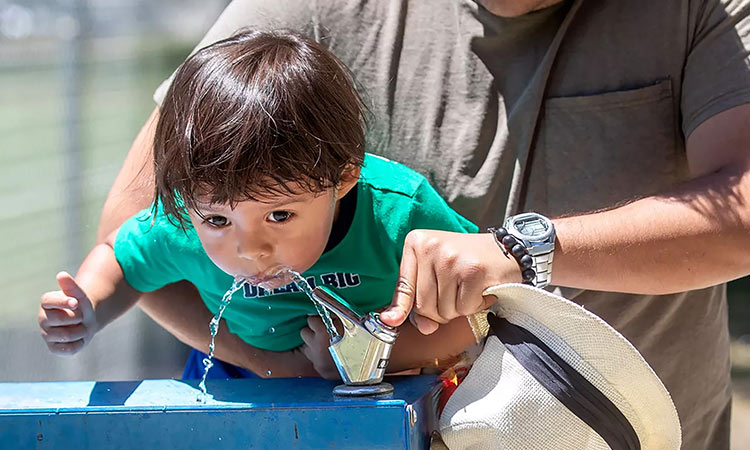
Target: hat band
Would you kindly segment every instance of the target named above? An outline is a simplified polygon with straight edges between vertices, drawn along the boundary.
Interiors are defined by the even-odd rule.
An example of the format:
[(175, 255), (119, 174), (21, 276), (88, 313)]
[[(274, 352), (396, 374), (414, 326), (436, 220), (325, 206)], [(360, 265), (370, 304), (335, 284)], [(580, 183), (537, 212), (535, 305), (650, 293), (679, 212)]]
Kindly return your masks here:
[(574, 414), (596, 432), (609, 446), (612, 450), (640, 450), (641, 446), (637, 435), (631, 424), (618, 408), (599, 390), (532, 333), (489, 312), (487, 319), (491, 328), (490, 335), (495, 335), (523, 367), (546, 389)]

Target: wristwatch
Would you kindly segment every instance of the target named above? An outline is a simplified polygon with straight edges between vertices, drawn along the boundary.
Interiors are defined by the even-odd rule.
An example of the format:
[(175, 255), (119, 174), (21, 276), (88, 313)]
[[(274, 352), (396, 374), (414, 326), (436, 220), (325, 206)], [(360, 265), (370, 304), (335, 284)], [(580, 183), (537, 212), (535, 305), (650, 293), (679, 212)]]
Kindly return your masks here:
[(531, 268), (535, 271), (537, 277), (531, 282), (534, 286), (542, 288), (547, 286), (550, 281), (555, 241), (555, 233), (554, 224), (546, 217), (536, 213), (530, 212), (508, 217), (504, 223), (504, 227), (510, 235), (514, 236), (518, 241), (522, 243), (533, 260)]

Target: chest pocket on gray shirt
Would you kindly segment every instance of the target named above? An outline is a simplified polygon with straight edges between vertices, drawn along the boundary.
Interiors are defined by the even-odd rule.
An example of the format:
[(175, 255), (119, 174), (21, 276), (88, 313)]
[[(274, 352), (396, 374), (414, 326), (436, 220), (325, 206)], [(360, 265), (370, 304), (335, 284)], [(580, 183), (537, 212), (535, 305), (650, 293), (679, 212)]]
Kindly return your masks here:
[(676, 123), (671, 82), (667, 79), (645, 87), (586, 96), (549, 98), (545, 102), (540, 118), (532, 170), (530, 174), (526, 206), (554, 215), (577, 213), (611, 207), (638, 197), (655, 193), (673, 185), (685, 175), (686, 167), (684, 147)]

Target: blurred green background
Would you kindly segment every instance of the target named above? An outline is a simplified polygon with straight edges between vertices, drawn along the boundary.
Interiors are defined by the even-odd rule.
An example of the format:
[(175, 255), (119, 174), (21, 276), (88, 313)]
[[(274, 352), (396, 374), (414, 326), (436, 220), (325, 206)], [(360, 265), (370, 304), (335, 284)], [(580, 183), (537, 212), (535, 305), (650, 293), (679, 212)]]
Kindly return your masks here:
[[(114, 380), (179, 377), (188, 350), (136, 309), (100, 333), (87, 350), (69, 359), (50, 356), (39, 335), (36, 319), (40, 293), (57, 288), (53, 275), (64, 269), (74, 273), (84, 254), (94, 243), (99, 211), (131, 142), (153, 107), (152, 92), (181, 62), (219, 14), (227, 0), (165, 0), (157, 2), (114, 0), (24, 0), (24, 4), (0, 0), (0, 219), (0, 284), (5, 288), (4, 313), (0, 323), (0, 358), (5, 362), (0, 370), (0, 381), (78, 380), (83, 379)], [(735, 397), (733, 443), (735, 449), (750, 448), (750, 340), (750, 277), (729, 284), (730, 319)]]
[(0, 202), (0, 284), (5, 287), (5, 313), (0, 321), (0, 357), (5, 362), (0, 370), (0, 381), (75, 380), (80, 379), (115, 380), (180, 376), (188, 350), (136, 309), (99, 333), (87, 350), (69, 359), (51, 356), (39, 335), (36, 320), (40, 294), (57, 288), (54, 276), (60, 269), (73, 273), (95, 240), (98, 217), (108, 191), (137, 132), (154, 107), (152, 92), (182, 61), (227, 4), (227, 0), (166, 0), (154, 3), (143, 0), (24, 0), (23, 4), (0, 0)]

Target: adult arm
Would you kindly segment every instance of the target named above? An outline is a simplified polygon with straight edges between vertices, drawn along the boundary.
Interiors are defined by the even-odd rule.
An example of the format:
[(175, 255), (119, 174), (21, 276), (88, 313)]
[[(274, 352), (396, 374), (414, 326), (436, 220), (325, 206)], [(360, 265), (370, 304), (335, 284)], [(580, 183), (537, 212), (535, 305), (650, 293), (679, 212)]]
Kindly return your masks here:
[(687, 157), (693, 179), (672, 191), (636, 201), (622, 207), (594, 214), (555, 220), (555, 226), (560, 232), (555, 258), (552, 282), (558, 285), (600, 290), (650, 294), (663, 294), (707, 287), (741, 277), (750, 273), (750, 146), (750, 105), (742, 105), (720, 113), (701, 124), (687, 139)]
[[(702, 288), (735, 279), (750, 273), (750, 161), (750, 107), (746, 104), (729, 109), (704, 121), (687, 139), (687, 157), (693, 179), (669, 192), (644, 198), (610, 210), (553, 220), (557, 231), (556, 249), (551, 281), (554, 285), (586, 289), (644, 294), (664, 294)], [(483, 289), (495, 284), (520, 281), (519, 269), (514, 260), (503, 256), (489, 234), (467, 235), (416, 230), (407, 237), (400, 277), (392, 306), (381, 316), (390, 326), (402, 323), (413, 308), (420, 331), (430, 333), (457, 316), (471, 314), (487, 307), (494, 299), (480, 296)], [(448, 296), (436, 296), (438, 292), (457, 292)]]
[(155, 130), (159, 112), (158, 106), (153, 111), (140, 130), (133, 143), (107, 197), (101, 213), (97, 236), (98, 242), (102, 242), (128, 218), (151, 204), (154, 193), (152, 148)]

